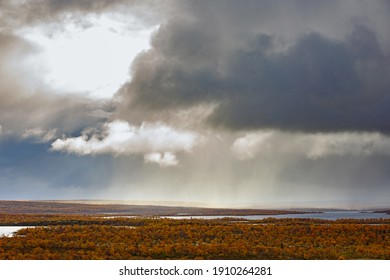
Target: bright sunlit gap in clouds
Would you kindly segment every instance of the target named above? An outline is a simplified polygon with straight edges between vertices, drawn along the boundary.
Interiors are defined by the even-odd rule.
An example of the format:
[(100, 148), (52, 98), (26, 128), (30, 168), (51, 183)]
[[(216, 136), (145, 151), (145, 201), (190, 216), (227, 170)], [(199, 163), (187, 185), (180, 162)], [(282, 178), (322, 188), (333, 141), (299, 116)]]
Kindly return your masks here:
[(67, 93), (81, 93), (93, 98), (102, 99), (111, 97), (120, 87), (123, 83), (130, 79), (130, 65), (137, 54), (149, 48), (149, 39), (153, 29), (143, 29), (138, 26), (133, 27), (128, 23), (109, 15), (103, 15), (98, 17), (90, 17), (83, 27), (71, 21), (62, 26), (39, 26), (27, 28), (21, 31), (22, 36), (38, 46), (40, 50), (38, 60), (42, 67), (43, 83), (58, 92)]

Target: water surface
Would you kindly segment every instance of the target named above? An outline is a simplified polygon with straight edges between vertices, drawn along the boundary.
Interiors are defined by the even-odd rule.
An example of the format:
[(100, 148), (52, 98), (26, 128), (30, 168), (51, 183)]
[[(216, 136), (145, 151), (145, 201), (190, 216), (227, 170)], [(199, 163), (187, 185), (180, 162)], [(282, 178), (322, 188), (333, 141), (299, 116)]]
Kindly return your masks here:
[(349, 219), (380, 219), (378, 218), (390, 219), (390, 215), (383, 213), (375, 213), (372, 211), (349, 211), (343, 210), (345, 211), (325, 211), (321, 213), (294, 214), (270, 215), (258, 215), (236, 216), (164, 216), (164, 218), (183, 219), (192, 219), (196, 218), (201, 219), (215, 219), (227, 217), (248, 219), (249, 220), (257, 220), (269, 218), (303, 218), (322, 219), (326, 220)]
[(12, 237), (17, 231), (24, 228), (28, 228), (32, 226), (0, 226), (0, 237), (4, 236), (8, 237)]

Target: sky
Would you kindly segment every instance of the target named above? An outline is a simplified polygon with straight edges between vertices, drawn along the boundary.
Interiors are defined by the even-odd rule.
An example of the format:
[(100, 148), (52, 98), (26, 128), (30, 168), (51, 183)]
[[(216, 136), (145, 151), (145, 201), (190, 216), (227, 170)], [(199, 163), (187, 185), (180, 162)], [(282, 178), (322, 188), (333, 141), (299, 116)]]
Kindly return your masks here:
[(350, 208), (385, 207), (390, 205), (390, 32), (390, 2), (386, 0), (332, 0), (326, 1), (288, 0), (212, 0), (143, 0), (0, 0), (0, 199), (14, 200), (91, 199), (141, 201), (219, 207), (331, 207)]

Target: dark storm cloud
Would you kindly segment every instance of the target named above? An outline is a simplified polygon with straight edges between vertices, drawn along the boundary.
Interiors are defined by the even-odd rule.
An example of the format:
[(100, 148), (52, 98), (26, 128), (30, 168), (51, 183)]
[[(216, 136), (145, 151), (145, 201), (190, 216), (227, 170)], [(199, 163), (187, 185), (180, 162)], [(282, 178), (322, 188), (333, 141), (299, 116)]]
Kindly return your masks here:
[[(121, 113), (129, 118), (137, 110), (150, 112), (187, 108), (196, 105), (210, 103), (218, 105), (209, 118), (209, 124), (236, 130), (244, 129), (273, 128), (295, 131), (371, 131), (390, 132), (390, 109), (390, 61), (386, 35), (380, 29), (387, 20), (371, 19), (371, 12), (365, 12), (366, 5), (361, 1), (356, 2), (355, 8), (349, 1), (330, 1), (325, 4), (312, 1), (248, 1), (244, 6), (231, 1), (190, 1), (180, 7), (185, 15), (175, 18), (160, 27), (152, 40), (152, 49), (140, 55), (132, 66), (133, 80), (123, 87), (119, 94), (123, 101)], [(372, 6), (381, 7), (382, 1), (374, 1)], [(369, 25), (370, 20), (376, 21)]]
[[(218, 79), (216, 69), (213, 68), (216, 62), (213, 57), (218, 55), (218, 43), (214, 42), (212, 34), (188, 23), (177, 23), (175, 22), (161, 28), (152, 41), (153, 50), (140, 54), (136, 60), (133, 72), (133, 82), (125, 87), (126, 94), (131, 95), (133, 91), (137, 93), (136, 101), (152, 108), (162, 106), (189, 105), (207, 99), (208, 94), (214, 94), (218, 88), (213, 86), (218, 86)], [(210, 100), (214, 100), (214, 96), (210, 95)]]
[(261, 36), (252, 44), (252, 50), (239, 52), (232, 57), (229, 76), (225, 83), (226, 87), (224, 100), (211, 118), (213, 124), (221, 124), (235, 129), (246, 128), (277, 128), (287, 130), (314, 131), (341, 131), (345, 130), (362, 131), (375, 131), (390, 132), (389, 94), (390, 80), (389, 61), (381, 51), (373, 33), (364, 27), (358, 26), (346, 42), (332, 41), (316, 33), (304, 35), (287, 52), (279, 54), (272, 54), (272, 39), (265, 35)]

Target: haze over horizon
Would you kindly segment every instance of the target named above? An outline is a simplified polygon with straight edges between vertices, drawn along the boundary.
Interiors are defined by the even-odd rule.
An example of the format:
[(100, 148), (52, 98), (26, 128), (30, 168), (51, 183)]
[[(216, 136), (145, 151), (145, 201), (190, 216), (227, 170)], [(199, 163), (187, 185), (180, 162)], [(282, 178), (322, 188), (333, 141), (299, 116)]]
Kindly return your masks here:
[(334, 0), (324, 1), (290, 0), (275, 1), (269, 0), (215, 0), (211, 1), (177, 0), (51, 0), (27, 1), (0, 0), (0, 200), (70, 200), (83, 199), (194, 202), (205, 205), (266, 205), (273, 206), (363, 208), (390, 205), (390, 35), (390, 2), (385, 0)]

